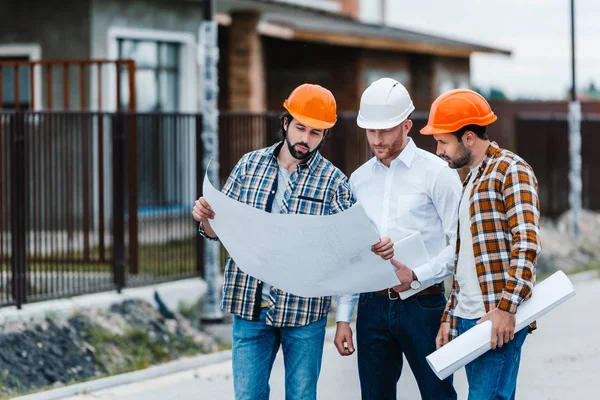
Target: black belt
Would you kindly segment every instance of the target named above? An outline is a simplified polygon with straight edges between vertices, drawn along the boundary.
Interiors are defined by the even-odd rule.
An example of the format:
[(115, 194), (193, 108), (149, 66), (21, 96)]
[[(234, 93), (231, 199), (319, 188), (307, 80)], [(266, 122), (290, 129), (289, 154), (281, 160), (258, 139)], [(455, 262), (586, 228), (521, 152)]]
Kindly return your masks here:
[[(436, 295), (443, 294), (443, 286), (440, 284), (436, 284), (425, 289), (415, 294), (414, 296), (431, 295)], [(399, 294), (391, 288), (388, 288), (373, 292), (374, 294), (387, 296), (391, 300), (396, 300), (400, 298)]]

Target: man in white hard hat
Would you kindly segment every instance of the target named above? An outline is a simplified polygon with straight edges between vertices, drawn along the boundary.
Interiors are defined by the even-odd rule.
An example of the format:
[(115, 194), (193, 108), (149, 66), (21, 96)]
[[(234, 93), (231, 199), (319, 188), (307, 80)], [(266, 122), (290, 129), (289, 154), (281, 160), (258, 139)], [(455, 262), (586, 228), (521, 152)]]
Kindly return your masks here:
[[(433, 154), (418, 148), (408, 135), (413, 124), (410, 118), (414, 105), (405, 87), (394, 79), (382, 78), (371, 84), (362, 95), (357, 123), (359, 127), (364, 128), (374, 157), (357, 169), (350, 177), (350, 185), (354, 194), (378, 229), (382, 238), (390, 238), (394, 243), (418, 231), (422, 235), (430, 260), (412, 270), (400, 262), (402, 255), (397, 253), (392, 260), (400, 284), (377, 292), (345, 295), (337, 297), (338, 308), (336, 317), (337, 329), (334, 342), (340, 354), (346, 356), (355, 352), (350, 323), (356, 301), (359, 303), (356, 323), (359, 375), (363, 400), (396, 399), (396, 390), (405, 355), (417, 381), (422, 398), (431, 400), (456, 399), (451, 376), (443, 381), (439, 380), (428, 365), (425, 357), (436, 350), (435, 339), (446, 303), (443, 286), (443, 279), (452, 274), (456, 239), (457, 213), (462, 186), (457, 172), (449, 167), (447, 163)], [(403, 301), (397, 293), (410, 289), (424, 289)]]

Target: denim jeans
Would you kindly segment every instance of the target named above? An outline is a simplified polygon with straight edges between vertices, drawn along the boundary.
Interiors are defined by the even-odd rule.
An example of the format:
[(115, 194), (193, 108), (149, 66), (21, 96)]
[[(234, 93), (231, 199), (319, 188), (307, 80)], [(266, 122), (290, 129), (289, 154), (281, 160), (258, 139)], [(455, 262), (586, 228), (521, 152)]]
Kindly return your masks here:
[[(504, 400), (515, 399), (516, 387), (522, 346), (527, 336), (528, 329), (525, 328), (515, 334), (514, 339), (501, 347), (498, 347), (494, 350), (490, 350), (465, 366), (469, 388), (469, 393), (468, 400)], [(472, 328), (477, 323), (477, 319), (468, 319), (458, 318), (458, 327), (459, 335)]]
[(232, 358), (235, 400), (265, 400), (269, 399), (270, 388), (269, 383), (273, 363), (280, 346), (283, 352), (285, 371), (285, 380), (286, 400), (307, 400), (316, 399), (317, 383), (320, 372), (323, 350), (327, 317), (306, 326), (277, 328), (266, 324), (266, 308), (261, 311), (260, 321), (249, 321), (234, 315), (233, 331)]
[(446, 303), (446, 299), (443, 294), (435, 295), (412, 296), (405, 300), (391, 300), (386, 296), (370, 293), (365, 293), (360, 295), (357, 319), (357, 345), (359, 376), (363, 400), (395, 400), (397, 385), (402, 370), (404, 354), (417, 381), (422, 399), (429, 400), (457, 399), (451, 376), (442, 381), (433, 373), (426, 360), (426, 356), (435, 351), (435, 338), (440, 326), (440, 319)]

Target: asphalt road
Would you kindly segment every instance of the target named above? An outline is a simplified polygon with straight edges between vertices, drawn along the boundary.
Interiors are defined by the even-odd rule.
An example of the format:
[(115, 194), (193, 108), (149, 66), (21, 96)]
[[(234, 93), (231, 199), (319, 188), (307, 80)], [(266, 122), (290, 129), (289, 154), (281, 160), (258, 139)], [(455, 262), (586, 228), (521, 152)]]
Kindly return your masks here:
[[(575, 282), (577, 295), (538, 320), (538, 329), (525, 341), (516, 398), (553, 400), (574, 399), (600, 399), (597, 386), (600, 382), (600, 313), (598, 309), (600, 290), (600, 279), (586, 280)], [(227, 361), (196, 369), (177, 373), (153, 379), (68, 398), (72, 400), (108, 399), (115, 400), (157, 400), (169, 399), (194, 400), (203, 399), (218, 400), (233, 399), (231, 362)], [(348, 357), (340, 357), (332, 344), (333, 332), (330, 328), (325, 344), (323, 365), (319, 385), (319, 399), (339, 398), (341, 394), (345, 400), (359, 400), (360, 394), (355, 355)], [(405, 362), (405, 369), (398, 385), (398, 399), (419, 399), (420, 395), (409, 367)], [(271, 399), (284, 399), (284, 375), (282, 358), (280, 353), (275, 363), (271, 381)], [(455, 374), (455, 386), (461, 399), (466, 399), (468, 388), (463, 368)]]

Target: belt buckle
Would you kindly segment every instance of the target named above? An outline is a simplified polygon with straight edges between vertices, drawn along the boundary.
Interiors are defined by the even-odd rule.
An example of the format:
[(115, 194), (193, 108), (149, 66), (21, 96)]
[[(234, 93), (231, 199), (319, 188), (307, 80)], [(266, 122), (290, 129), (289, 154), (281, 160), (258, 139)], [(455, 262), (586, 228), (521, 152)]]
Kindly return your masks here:
[[(392, 289), (393, 288), (388, 288), (388, 296), (389, 300), (398, 300), (399, 298), (399, 294)], [(396, 294), (396, 297), (392, 297), (391, 294), (392, 292)]]

